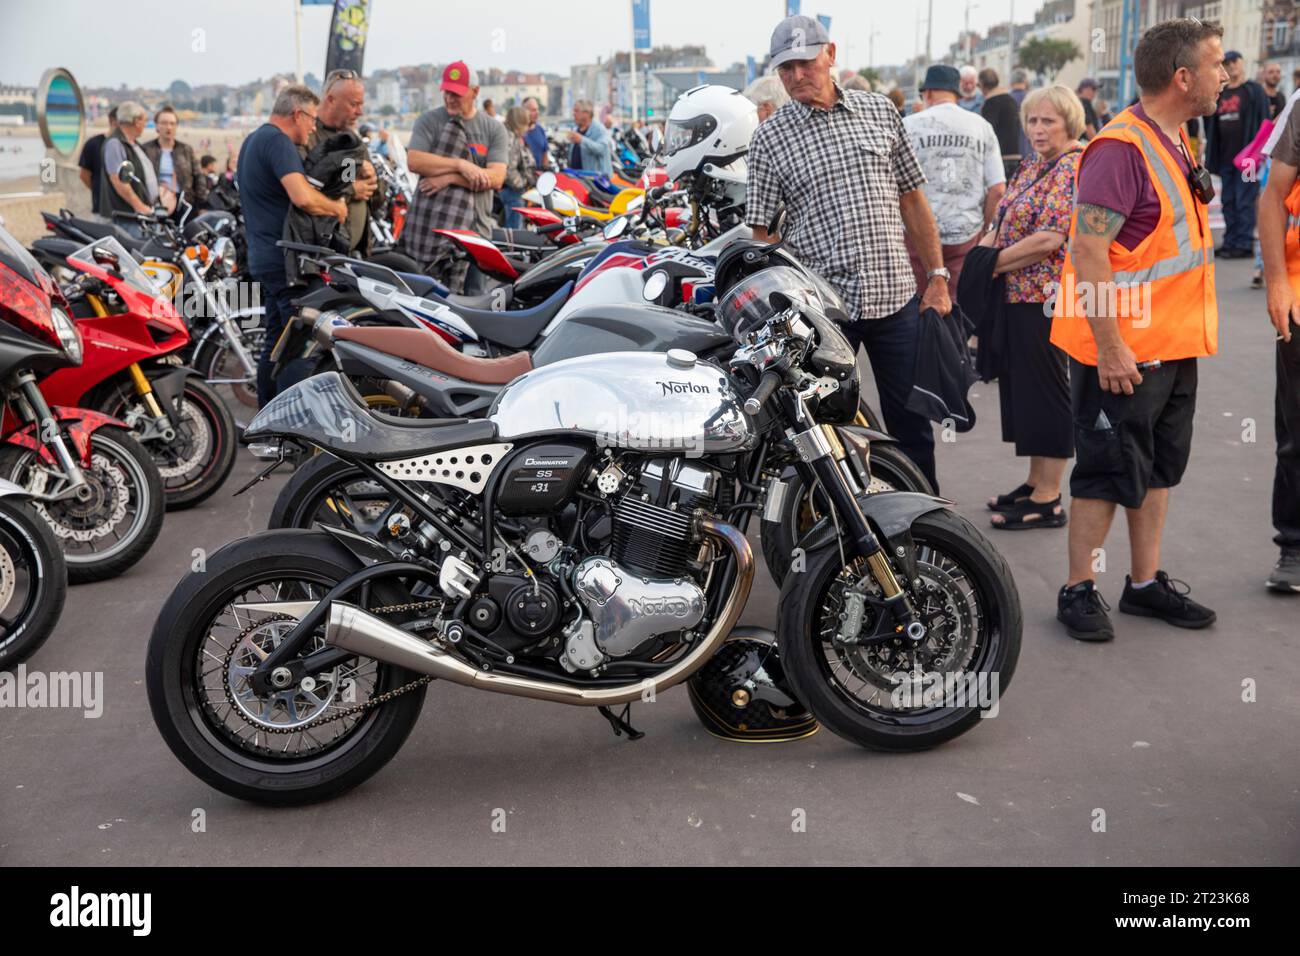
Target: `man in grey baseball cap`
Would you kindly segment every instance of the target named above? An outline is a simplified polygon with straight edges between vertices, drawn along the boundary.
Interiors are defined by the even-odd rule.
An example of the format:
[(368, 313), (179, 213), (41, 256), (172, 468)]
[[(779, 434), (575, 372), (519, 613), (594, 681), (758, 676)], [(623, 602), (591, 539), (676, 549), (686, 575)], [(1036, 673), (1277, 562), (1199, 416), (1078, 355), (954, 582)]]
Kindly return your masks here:
[(769, 57), (770, 69), (776, 69), (785, 63), (794, 60), (815, 60), (824, 46), (833, 46), (825, 27), (815, 18), (800, 15), (786, 18), (775, 29), (771, 38)]
[[(842, 88), (834, 76), (836, 49), (823, 25), (812, 17), (796, 16), (783, 20), (772, 33), (769, 62), (791, 98), (757, 129), (750, 143), (746, 217), (756, 239), (766, 241), (779, 209), (785, 209), (785, 245), (805, 265), (822, 276), (840, 293), (853, 320), (841, 328), (854, 347), (865, 347), (876, 379), (886, 427), (936, 488), (934, 437), (929, 420), (905, 407), (913, 385), (921, 309), (932, 308), (942, 315), (950, 311), (949, 274), (942, 257), (937, 226), (921, 187), (926, 181), (893, 102), (880, 93)], [(919, 297), (903, 235), (911, 237), (924, 267), (925, 289)]]

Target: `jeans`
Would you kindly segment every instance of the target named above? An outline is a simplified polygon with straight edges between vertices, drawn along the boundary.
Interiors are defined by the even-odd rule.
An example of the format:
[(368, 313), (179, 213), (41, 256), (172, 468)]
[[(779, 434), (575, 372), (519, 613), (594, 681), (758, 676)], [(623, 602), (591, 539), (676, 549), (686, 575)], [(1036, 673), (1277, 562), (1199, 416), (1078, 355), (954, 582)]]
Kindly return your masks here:
[(505, 228), (510, 229), (523, 228), (523, 220), (521, 215), (513, 209), (522, 204), (522, 191), (502, 188), (500, 195), (505, 211)]
[(880, 395), (882, 413), (889, 434), (898, 440), (899, 446), (927, 477), (937, 493), (939, 488), (936, 471), (935, 442), (931, 423), (925, 416), (906, 410), (906, 403), (914, 383), (914, 372), (920, 325), (919, 297), (915, 296), (894, 315), (879, 319), (862, 320), (839, 327), (854, 349), (865, 348)]
[(1278, 533), (1273, 540), (1281, 547), (1300, 548), (1300, 325), (1291, 324), (1291, 343), (1277, 341), (1275, 415), (1277, 457), (1272, 508), (1273, 523)]
[(1242, 171), (1236, 169), (1229, 160), (1219, 171), (1222, 184), (1222, 203), (1225, 228), (1223, 244), (1225, 248), (1253, 250), (1256, 219), (1256, 203), (1258, 198), (1259, 184), (1256, 180), (1247, 181)]
[(263, 324), (265, 335), (263, 350), (258, 359), (257, 375), (258, 408), (265, 406), (285, 385), (283, 372), (279, 377), (274, 375), (271, 354), (291, 314), (290, 302), (293, 297), (288, 286), (285, 272), (271, 269), (263, 272), (251, 272), (252, 278), (260, 284), (260, 301), (265, 309)]

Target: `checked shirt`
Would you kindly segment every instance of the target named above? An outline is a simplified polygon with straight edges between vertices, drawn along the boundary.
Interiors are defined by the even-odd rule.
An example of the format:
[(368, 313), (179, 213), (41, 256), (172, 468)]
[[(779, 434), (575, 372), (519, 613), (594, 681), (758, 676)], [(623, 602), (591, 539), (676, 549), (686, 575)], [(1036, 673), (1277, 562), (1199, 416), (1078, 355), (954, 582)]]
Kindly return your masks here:
[(926, 181), (894, 104), (882, 94), (841, 89), (837, 84), (838, 102), (829, 110), (813, 109), (792, 99), (756, 129), (748, 155), (747, 223), (766, 228), (783, 203), (787, 217), (784, 232), (787, 246), (800, 262), (826, 279), (841, 295), (850, 314), (861, 319), (881, 319), (899, 311), (917, 291), (905, 244), (899, 196), (922, 186)]

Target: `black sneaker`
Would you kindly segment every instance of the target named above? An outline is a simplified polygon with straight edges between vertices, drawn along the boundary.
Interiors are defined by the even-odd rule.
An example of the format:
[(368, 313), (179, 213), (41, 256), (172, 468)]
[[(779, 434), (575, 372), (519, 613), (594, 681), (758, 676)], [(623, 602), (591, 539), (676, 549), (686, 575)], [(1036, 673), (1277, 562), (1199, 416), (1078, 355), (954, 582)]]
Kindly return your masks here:
[(1169, 577), (1164, 571), (1158, 571), (1153, 583), (1141, 589), (1133, 588), (1130, 576), (1126, 576), (1126, 585), (1119, 604), (1119, 610), (1124, 613), (1148, 617), (1155, 617), (1178, 627), (1196, 629), (1207, 627), (1215, 622), (1217, 616), (1215, 612), (1191, 600), (1187, 595), (1190, 589), (1186, 583)]
[(1070, 636), (1081, 641), (1100, 642), (1109, 641), (1114, 638), (1114, 632), (1107, 612), (1110, 608), (1104, 598), (1096, 589), (1093, 581), (1087, 580), (1071, 587), (1062, 587), (1058, 595), (1058, 620), (1064, 623)]
[(1279, 559), (1266, 583), (1269, 589), (1281, 592), (1300, 593), (1300, 548), (1290, 548), (1284, 547)]

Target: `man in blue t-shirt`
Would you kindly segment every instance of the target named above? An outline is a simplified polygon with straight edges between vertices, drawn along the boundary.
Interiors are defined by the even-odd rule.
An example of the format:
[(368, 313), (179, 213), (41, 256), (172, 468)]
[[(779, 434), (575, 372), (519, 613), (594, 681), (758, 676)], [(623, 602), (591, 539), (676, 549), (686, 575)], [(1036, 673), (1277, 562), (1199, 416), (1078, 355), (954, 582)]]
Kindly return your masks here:
[(533, 97), (527, 97), (522, 104), (527, 112), (529, 124), (528, 128), (523, 137), (524, 141), (532, 153), (536, 167), (539, 171), (550, 168), (552, 164), (549, 154), (549, 144), (545, 128), (539, 122), (540, 109), (537, 99)]
[(272, 376), (271, 353), (289, 316), (290, 293), (285, 270), (285, 251), (276, 245), (281, 239), (291, 204), (312, 215), (331, 215), (345, 222), (348, 208), (342, 199), (330, 199), (309, 184), (296, 146), (304, 144), (315, 127), (319, 97), (305, 86), (288, 86), (277, 96), (269, 120), (245, 140), (238, 155), (237, 178), (248, 249), (248, 273), (261, 286), (265, 333), (264, 347), (258, 363), (257, 382), (259, 407), (265, 405), (278, 391)]

